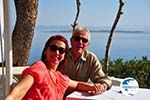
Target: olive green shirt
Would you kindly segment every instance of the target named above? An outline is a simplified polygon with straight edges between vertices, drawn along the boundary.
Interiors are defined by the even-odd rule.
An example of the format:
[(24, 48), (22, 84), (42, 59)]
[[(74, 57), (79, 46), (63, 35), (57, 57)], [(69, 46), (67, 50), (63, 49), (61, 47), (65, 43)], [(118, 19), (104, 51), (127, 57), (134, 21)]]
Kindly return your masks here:
[(61, 72), (64, 74), (68, 75), (70, 79), (71, 78), (73, 80), (88, 82), (90, 80), (95, 83), (106, 83), (109, 87), (110, 88), (112, 84), (112, 83), (108, 76), (105, 75), (102, 69), (102, 66), (99, 61), (95, 54), (92, 54), (94, 53), (88, 51), (88, 50), (85, 51), (79, 60), (75, 63), (74, 62), (72, 56), (71, 49), (69, 49), (69, 50), (64, 61), (64, 62), (61, 63), (59, 67)]

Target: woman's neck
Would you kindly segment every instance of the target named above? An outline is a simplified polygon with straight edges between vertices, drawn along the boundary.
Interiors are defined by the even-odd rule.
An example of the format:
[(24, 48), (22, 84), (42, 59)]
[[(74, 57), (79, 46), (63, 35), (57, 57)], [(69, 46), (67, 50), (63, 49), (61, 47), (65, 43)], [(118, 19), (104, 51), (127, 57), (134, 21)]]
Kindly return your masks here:
[(49, 70), (54, 72), (55, 70), (56, 72), (57, 66), (58, 65), (49, 64), (51, 63), (46, 63), (46, 65)]

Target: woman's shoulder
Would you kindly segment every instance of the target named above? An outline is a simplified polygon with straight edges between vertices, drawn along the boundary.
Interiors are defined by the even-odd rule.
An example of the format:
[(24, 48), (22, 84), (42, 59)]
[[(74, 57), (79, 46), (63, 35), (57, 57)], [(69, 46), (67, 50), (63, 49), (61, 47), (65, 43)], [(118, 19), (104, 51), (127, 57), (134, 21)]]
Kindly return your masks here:
[(46, 65), (41, 61), (37, 61), (35, 62), (32, 64), (31, 64), (29, 68), (37, 70), (40, 69), (38, 70), (43, 70), (44, 69), (45, 71)]
[(46, 68), (45, 64), (41, 61), (37, 61), (35, 62), (31, 65), (31, 66), (27, 68), (23, 71), (22, 76), (27, 75), (25, 74), (29, 74), (33, 76), (34, 77), (38, 77), (43, 75), (40, 75), (45, 73)]
[(40, 60), (37, 61), (30, 65), (30, 67), (37, 65), (44, 65), (44, 63)]

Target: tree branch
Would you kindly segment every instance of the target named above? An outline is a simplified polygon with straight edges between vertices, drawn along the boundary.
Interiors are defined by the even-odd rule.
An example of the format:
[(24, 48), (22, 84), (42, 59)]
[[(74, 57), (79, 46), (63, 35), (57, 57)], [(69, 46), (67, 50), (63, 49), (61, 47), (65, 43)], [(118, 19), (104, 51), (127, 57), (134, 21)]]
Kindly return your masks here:
[(76, 0), (77, 10), (76, 16), (74, 21), (73, 24), (70, 25), (73, 27), (73, 31), (74, 29), (78, 24), (77, 21), (79, 17), (80, 9), (80, 4), (81, 6), (80, 0)]
[(115, 31), (116, 27), (121, 15), (123, 14), (122, 9), (122, 8), (124, 4), (124, 0), (119, 0), (120, 5), (119, 6), (118, 13), (117, 14), (114, 22), (111, 30), (110, 33), (107, 43), (106, 48), (105, 54), (104, 65), (104, 71), (107, 75), (108, 73), (109, 59), (110, 45), (111, 47), (112, 38)]

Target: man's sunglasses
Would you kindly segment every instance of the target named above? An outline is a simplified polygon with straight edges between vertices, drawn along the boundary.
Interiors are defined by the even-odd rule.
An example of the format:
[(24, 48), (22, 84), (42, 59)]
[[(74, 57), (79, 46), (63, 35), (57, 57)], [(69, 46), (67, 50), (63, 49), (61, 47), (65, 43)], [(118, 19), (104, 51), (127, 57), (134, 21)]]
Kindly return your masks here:
[(87, 43), (88, 41), (88, 39), (77, 36), (75, 36), (73, 37), (74, 41), (80, 42), (81, 39), (83, 43)]
[(58, 47), (55, 45), (50, 45), (49, 48), (51, 51), (56, 52), (58, 50), (60, 54), (64, 54), (66, 50), (64, 49), (66, 48)]

